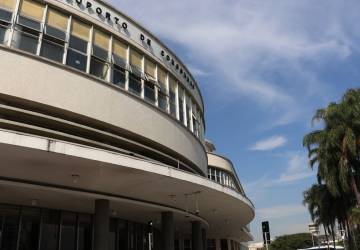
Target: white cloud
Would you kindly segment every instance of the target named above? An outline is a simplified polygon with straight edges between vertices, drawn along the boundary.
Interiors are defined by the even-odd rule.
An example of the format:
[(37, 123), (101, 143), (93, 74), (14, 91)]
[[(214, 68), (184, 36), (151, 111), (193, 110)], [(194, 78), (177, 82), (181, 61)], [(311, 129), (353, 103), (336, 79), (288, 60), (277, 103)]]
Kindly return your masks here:
[(280, 147), (286, 144), (287, 141), (285, 137), (281, 136), (273, 136), (271, 137), (257, 142), (249, 148), (251, 149), (249, 150), (260, 151), (267, 151), (275, 149)]
[(279, 206), (268, 207), (264, 208), (256, 209), (256, 213), (258, 218), (265, 220), (275, 219), (291, 217), (296, 215), (308, 213), (305, 207), (301, 205), (281, 205)]
[(265, 191), (269, 188), (274, 187), (293, 184), (305, 179), (312, 177), (316, 174), (308, 168), (307, 159), (305, 155), (301, 153), (293, 153), (288, 156), (288, 161), (286, 166), (285, 166), (283, 171), (280, 171), (281, 174), (277, 176), (271, 176), (265, 175), (258, 179), (250, 183), (244, 184), (245, 189), (249, 192), (250, 196), (259, 194)]
[(295, 154), (296, 155), (292, 155), (288, 163), (288, 166), (285, 172), (286, 173), (281, 174), (281, 175), (277, 181), (279, 182), (277, 183), (289, 183), (308, 178), (309, 177), (314, 176), (314, 173), (308, 168), (307, 159), (305, 155)]
[(206, 68), (219, 78), (212, 81), (217, 87), (227, 89), (226, 98), (240, 98), (245, 97), (262, 107), (265, 113), (272, 117), (272, 126), (289, 124), (312, 109), (306, 106), (313, 100), (327, 95), (327, 83), (322, 83), (317, 74), (314, 65), (321, 65), (329, 61), (340, 61), (346, 59), (359, 44), (356, 37), (360, 32), (353, 24), (360, 20), (360, 16), (356, 10), (360, 7), (357, 1), (340, 2), (319, 0), (315, 7), (312, 0), (296, 1), (281, 0), (274, 1), (228, 0), (225, 5), (223, 0), (172, 1), (164, 0), (151, 1), (145, 0), (123, 0), (120, 7), (141, 22), (152, 31), (161, 37), (174, 43), (181, 45), (181, 58), (185, 61), (189, 61), (197, 68)]

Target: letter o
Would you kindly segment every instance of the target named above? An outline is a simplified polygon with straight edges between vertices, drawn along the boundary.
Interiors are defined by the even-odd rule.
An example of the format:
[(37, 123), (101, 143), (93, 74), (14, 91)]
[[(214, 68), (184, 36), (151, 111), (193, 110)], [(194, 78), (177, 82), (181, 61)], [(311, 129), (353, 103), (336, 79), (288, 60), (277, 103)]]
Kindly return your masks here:
[(96, 13), (99, 15), (103, 14), (102, 13), (102, 9), (99, 7), (96, 8)]
[(122, 25), (123, 28), (126, 29), (128, 28), (128, 26), (126, 22), (123, 22)]

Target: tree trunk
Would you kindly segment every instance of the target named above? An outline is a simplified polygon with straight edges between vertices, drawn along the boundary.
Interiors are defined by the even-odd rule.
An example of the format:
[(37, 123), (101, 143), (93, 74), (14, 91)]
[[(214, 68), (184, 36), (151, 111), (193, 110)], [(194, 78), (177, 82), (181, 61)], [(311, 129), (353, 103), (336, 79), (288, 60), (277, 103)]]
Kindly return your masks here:
[(327, 249), (330, 250), (329, 243), (328, 235), (326, 227), (323, 225), (325, 235), (327, 243)]
[(334, 250), (336, 249), (335, 236), (335, 232), (334, 227), (333, 225), (331, 229), (332, 233), (332, 237), (333, 241)]
[(351, 185), (357, 201), (357, 205), (359, 208), (360, 204), (360, 193), (359, 193), (355, 178), (354, 174), (352, 172), (351, 175)]

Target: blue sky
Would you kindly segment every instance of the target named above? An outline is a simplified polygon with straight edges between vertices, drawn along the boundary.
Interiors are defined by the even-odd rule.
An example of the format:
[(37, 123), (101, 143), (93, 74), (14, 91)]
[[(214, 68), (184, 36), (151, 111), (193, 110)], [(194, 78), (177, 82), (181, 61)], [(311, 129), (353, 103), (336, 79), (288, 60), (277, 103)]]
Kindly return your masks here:
[(346, 89), (359, 86), (360, 38), (360, 2), (355, 0), (301, 0), (270, 0), (266, 1), (254, 0), (154, 0), (112, 0), (113, 4), (137, 20), (159, 37), (188, 65), (198, 82), (205, 101), (207, 130), (207, 137), (215, 143), (219, 153), (226, 155), (233, 161), (247, 193), (256, 206), (256, 217), (251, 226), (252, 232), (257, 240), (261, 239), (260, 224), (262, 220), (269, 220), (273, 236), (290, 233), (307, 231), (307, 225), (310, 219), (305, 208), (302, 204), (302, 192), (315, 181), (314, 174), (307, 167), (306, 151), (302, 147), (302, 136), (312, 129), (310, 121), (314, 111), (330, 102), (339, 100)]

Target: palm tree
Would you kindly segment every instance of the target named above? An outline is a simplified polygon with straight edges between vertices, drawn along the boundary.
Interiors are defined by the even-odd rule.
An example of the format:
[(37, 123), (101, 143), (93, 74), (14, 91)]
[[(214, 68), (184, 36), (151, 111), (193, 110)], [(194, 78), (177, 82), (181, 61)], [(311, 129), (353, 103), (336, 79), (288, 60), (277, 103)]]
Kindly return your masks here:
[(337, 216), (336, 212), (338, 209), (339, 204), (335, 197), (330, 193), (326, 185), (314, 184), (311, 188), (304, 192), (304, 199), (303, 204), (307, 206), (313, 222), (319, 225), (323, 225), (324, 230), (327, 242), (329, 242), (328, 234), (330, 234), (333, 239), (334, 245), (335, 247), (335, 237), (334, 228), (336, 224)]
[(360, 194), (358, 188), (358, 176), (360, 176), (360, 89), (355, 90), (349, 90), (342, 99), (341, 103), (331, 103), (324, 109), (319, 109), (313, 118), (313, 121), (320, 121), (325, 125), (323, 129), (314, 131), (308, 134), (304, 137), (303, 144), (308, 149), (310, 162), (311, 167), (318, 166), (318, 177), (319, 183), (323, 180), (333, 195), (338, 196), (343, 192), (347, 193), (349, 189), (352, 191), (359, 207), (360, 205)]

